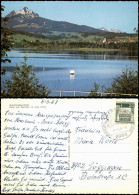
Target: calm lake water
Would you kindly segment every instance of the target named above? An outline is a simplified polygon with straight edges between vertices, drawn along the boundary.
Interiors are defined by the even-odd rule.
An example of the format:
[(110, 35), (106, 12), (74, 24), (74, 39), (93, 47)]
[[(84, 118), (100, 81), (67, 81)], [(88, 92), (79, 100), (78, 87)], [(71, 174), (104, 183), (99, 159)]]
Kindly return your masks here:
[[(114, 78), (118, 75), (122, 73), (122, 69), (126, 67), (126, 64), (128, 67), (132, 67), (132, 69), (137, 70), (138, 68), (138, 56), (132, 56), (128, 53), (108, 52), (94, 52), (86, 53), (82, 52), (78, 53), (74, 52), (69, 52), (65, 53), (65, 51), (60, 53), (53, 51), (35, 51), (23, 49), (19, 49), (17, 50), (13, 50), (7, 53), (12, 62), (10, 63), (7, 62), (1, 65), (7, 70), (6, 76), (2, 76), (2, 83), (5, 79), (9, 79), (12, 73), (15, 69), (16, 64), (21, 64), (19, 63), (25, 60), (23, 58), (25, 55), (30, 58), (26, 61), (28, 65), (34, 65), (33, 71), (35, 71), (36, 75), (39, 79), (41, 83), (47, 86), (49, 90), (67, 90), (86, 91), (90, 91), (93, 87), (93, 83), (95, 82), (106, 85), (106, 86), (110, 86)], [(70, 70), (75, 70), (75, 77), (70, 77)], [(54, 96), (59, 95), (58, 93), (51, 93), (50, 96)], [(68, 93), (68, 94), (65, 93), (64, 95), (72, 96), (73, 94)]]

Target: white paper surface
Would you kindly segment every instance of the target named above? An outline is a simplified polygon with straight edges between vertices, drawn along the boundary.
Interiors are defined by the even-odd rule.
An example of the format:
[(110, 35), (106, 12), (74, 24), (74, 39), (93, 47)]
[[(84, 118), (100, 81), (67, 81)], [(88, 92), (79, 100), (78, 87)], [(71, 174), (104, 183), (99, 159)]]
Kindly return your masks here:
[[(1, 192), (6, 194), (17, 193), (35, 193), (49, 194), (62, 193), (101, 193), (138, 194), (138, 149), (137, 145), (138, 135), (138, 101), (135, 99), (53, 99), (1, 99), (2, 106), (1, 117), (2, 117), (1, 140), (1, 160), (2, 158), (1, 171), (2, 175), (1, 180)], [(122, 108), (119, 108), (119, 105), (126, 105)], [(131, 109), (129, 105), (134, 105)], [(122, 122), (115, 122), (119, 120)], [(130, 122), (130, 116), (132, 119)]]

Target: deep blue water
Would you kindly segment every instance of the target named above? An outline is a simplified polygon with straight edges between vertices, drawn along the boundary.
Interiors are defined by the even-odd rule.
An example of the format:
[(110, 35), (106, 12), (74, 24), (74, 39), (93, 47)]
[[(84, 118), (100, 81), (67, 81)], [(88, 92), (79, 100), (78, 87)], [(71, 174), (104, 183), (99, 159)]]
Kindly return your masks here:
[[(35, 71), (36, 75), (39, 79), (41, 83), (47, 86), (49, 90), (69, 90), (86, 91), (90, 91), (93, 87), (93, 83), (96, 82), (103, 85), (110, 86), (114, 78), (118, 75), (122, 73), (122, 69), (126, 67), (126, 64), (128, 67), (132, 67), (132, 69), (137, 70), (138, 66), (138, 60), (137, 56), (131, 56), (118, 54), (114, 56), (112, 53), (94, 54), (93, 53), (89, 54), (81, 54), (59, 53), (39, 51), (37, 52), (33, 51), (21, 50), (14, 50), (7, 53), (12, 62), (3, 64), (2, 65), (7, 71), (6, 75), (1, 77), (3, 82), (6, 79), (10, 79), (12, 73), (15, 69), (16, 64), (21, 64), (21, 62), (25, 60), (23, 58), (25, 55), (30, 58), (27, 60), (27, 64), (34, 65), (33, 71)], [(70, 70), (75, 70), (75, 77), (70, 77)], [(55, 96), (54, 92), (51, 96)]]

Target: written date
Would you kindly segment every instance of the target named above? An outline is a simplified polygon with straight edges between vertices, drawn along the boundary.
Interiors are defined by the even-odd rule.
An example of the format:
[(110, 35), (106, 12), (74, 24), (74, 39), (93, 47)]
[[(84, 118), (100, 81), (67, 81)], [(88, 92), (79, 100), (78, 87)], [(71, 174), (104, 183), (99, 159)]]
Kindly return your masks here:
[(56, 105), (58, 102), (58, 100), (41, 100), (41, 104), (47, 104)]

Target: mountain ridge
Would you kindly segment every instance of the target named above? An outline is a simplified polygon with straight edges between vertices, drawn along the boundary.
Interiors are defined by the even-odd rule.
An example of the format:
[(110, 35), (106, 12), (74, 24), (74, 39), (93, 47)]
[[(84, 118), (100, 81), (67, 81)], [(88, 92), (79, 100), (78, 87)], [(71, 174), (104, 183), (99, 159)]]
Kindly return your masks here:
[(88, 32), (97, 33), (110, 32), (110, 31), (99, 29), (85, 25), (80, 25), (69, 22), (61, 21), (57, 21), (49, 19), (44, 18), (39, 16), (40, 15), (30, 10), (26, 7), (25, 6), (22, 10), (16, 11), (14, 10), (7, 15), (6, 17), (10, 18), (9, 19), (9, 21), (6, 26), (7, 27), (15, 30), (19, 30), (27, 32), (31, 32), (37, 34), (46, 34), (49, 32), (55, 31), (64, 32), (74, 32), (83, 33)]

